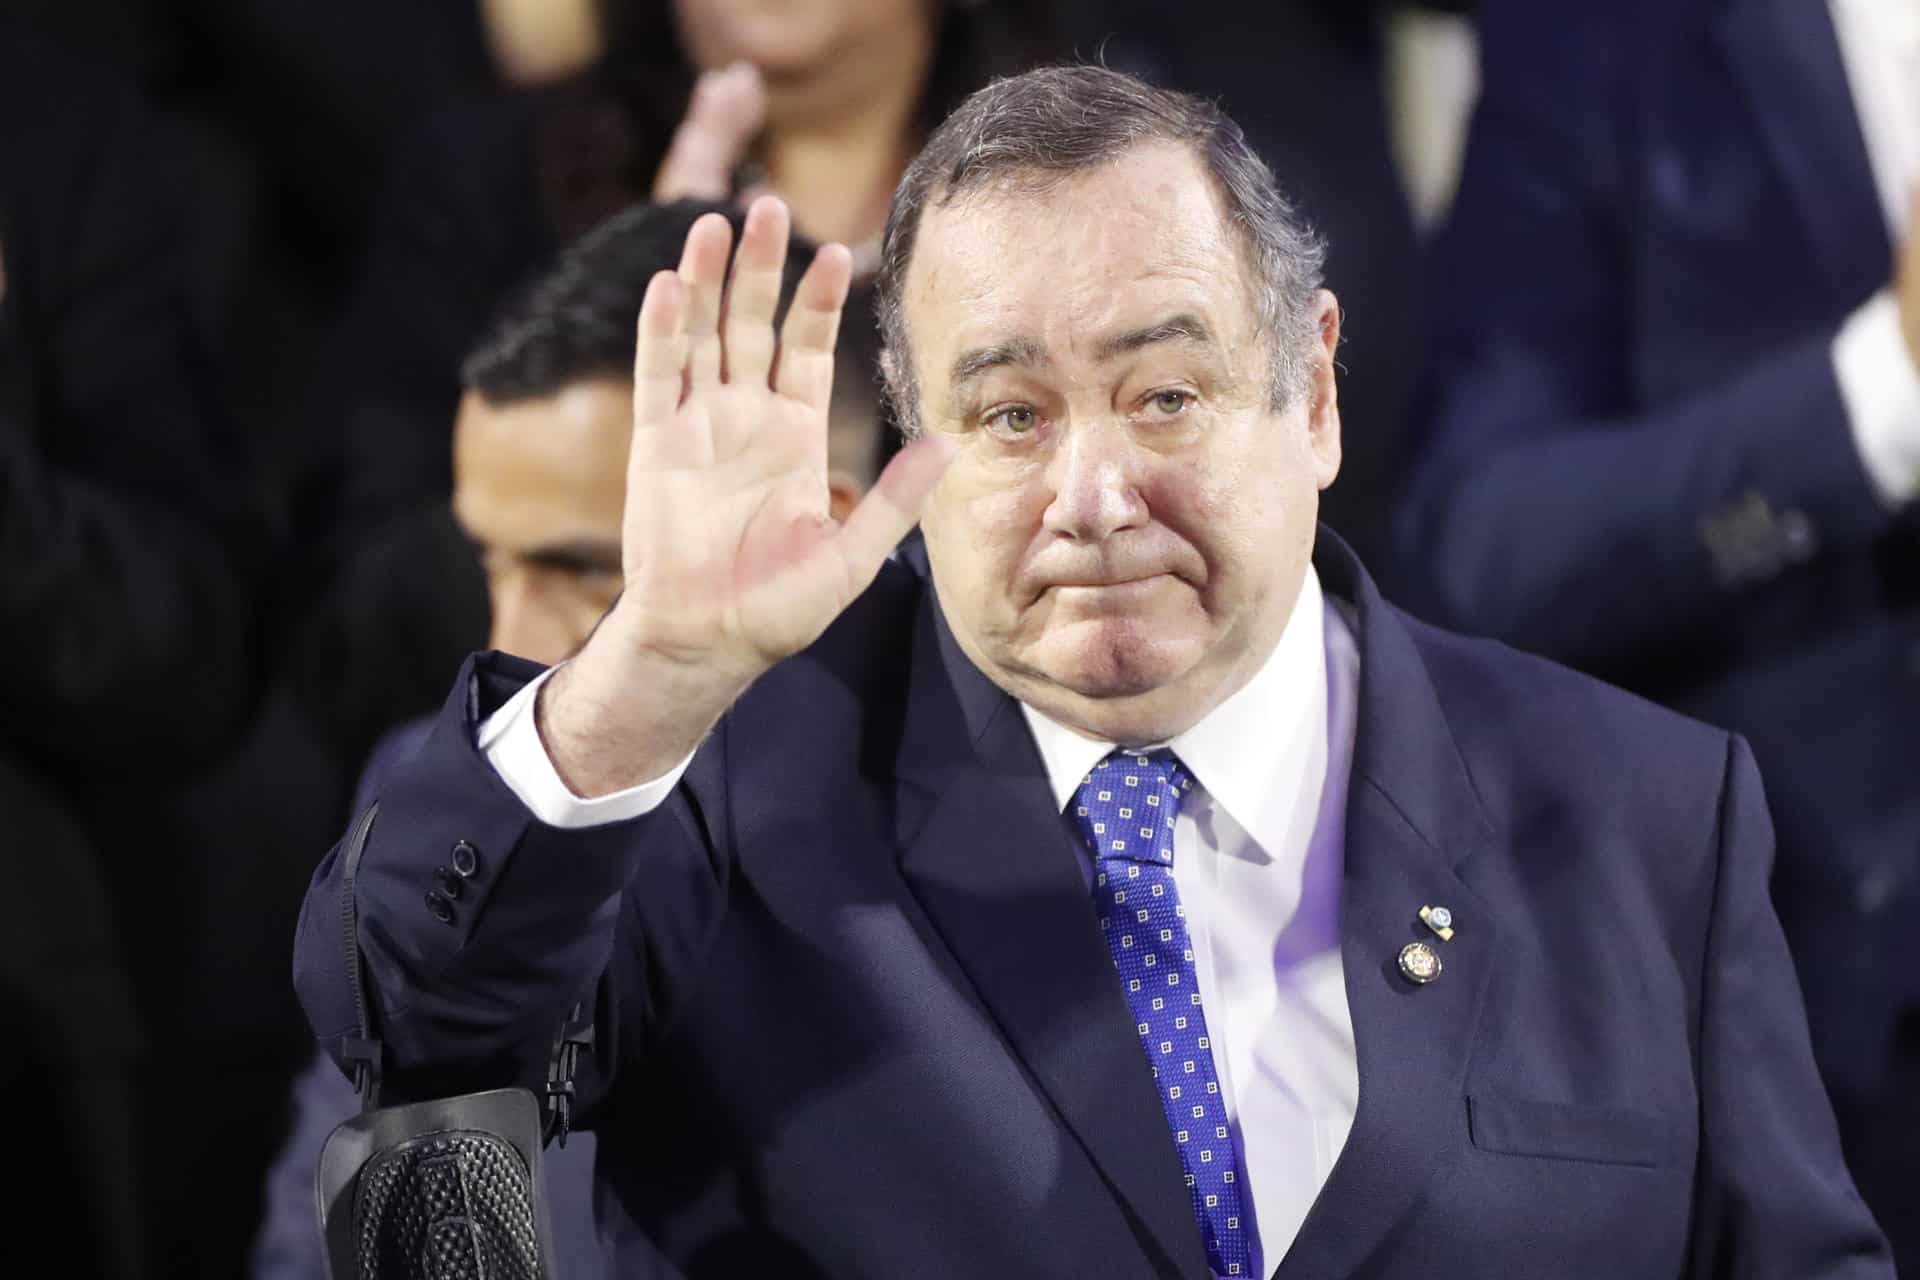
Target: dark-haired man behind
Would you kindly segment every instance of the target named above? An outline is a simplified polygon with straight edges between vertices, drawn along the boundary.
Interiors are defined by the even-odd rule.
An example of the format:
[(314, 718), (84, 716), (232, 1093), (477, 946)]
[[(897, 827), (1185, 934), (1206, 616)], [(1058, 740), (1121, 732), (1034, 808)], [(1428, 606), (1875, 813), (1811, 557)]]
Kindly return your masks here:
[[(743, 214), (718, 202), (685, 201), (629, 208), (581, 239), (547, 272), (509, 302), (462, 366), (463, 391), (454, 428), (454, 510), (485, 568), (491, 612), (490, 647), (543, 663), (560, 662), (577, 649), (619, 593), (625, 468), (632, 423), (632, 329), (647, 282), (656, 271), (670, 269), (694, 220), (714, 210), (742, 223)], [(269, 1176), (264, 1219), (251, 1267), (255, 1280), (318, 1280), (325, 1275), (314, 1214), (313, 1184), (320, 1148), (331, 1129), (357, 1109), (355, 1094), (340, 1070), (321, 1052), (295, 1082), (293, 1128)], [(595, 1240), (590, 1206), (594, 1135), (583, 1132), (548, 1153), (547, 1188), (559, 1276), (587, 1280), (606, 1274), (606, 1260)], [(375, 799), (386, 775), (417, 752), (433, 722), (425, 718), (399, 726), (381, 739), (366, 764), (353, 805), (357, 814)], [(837, 437), (833, 486), (841, 509), (856, 501), (868, 477), (865, 426)], [(789, 253), (788, 287), (797, 280), (807, 258), (798, 245)]]
[[(1772, 844), (1757, 774), (1740, 741), (1503, 647), (1435, 631), (1393, 610), (1315, 513), (1340, 464), (1336, 300), (1319, 286), (1321, 253), (1235, 125), (1208, 104), (1093, 67), (1033, 71), (980, 91), (932, 136), (896, 193), (879, 279), (890, 394), (913, 439), (841, 524), (828, 518), (826, 415), (851, 255), (823, 247), (776, 334), (772, 312), (789, 215), (774, 197), (753, 204), (729, 275), (730, 227), (705, 218), (641, 305), (620, 599), (571, 661), (549, 672), (494, 654), (472, 659), (422, 751), (390, 779), (355, 880), (370, 978), (387, 1015), (388, 1087), (402, 1093), (542, 1080), (553, 1030), (577, 1000), (595, 999), (598, 1034), (580, 1100), (598, 1135), (599, 1208), (632, 1274), (644, 1239), (683, 1277), (1319, 1277), (1610, 1280), (1614, 1277), (1887, 1280), (1885, 1246), (1843, 1169), (1765, 879)], [(334, 1044), (353, 1027), (335, 854), (317, 873), (298, 939), (297, 982), (316, 1030)], [(887, 560), (918, 517), (931, 577)], [(473, 872), (451, 899), (433, 873), (450, 854)]]

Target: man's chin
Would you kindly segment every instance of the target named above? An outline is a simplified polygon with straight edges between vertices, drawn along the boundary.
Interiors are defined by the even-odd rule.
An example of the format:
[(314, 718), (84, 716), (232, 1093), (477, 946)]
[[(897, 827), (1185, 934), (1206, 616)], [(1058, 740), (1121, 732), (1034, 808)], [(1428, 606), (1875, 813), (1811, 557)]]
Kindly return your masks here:
[(1174, 682), (1190, 670), (1196, 657), (1195, 647), (1184, 639), (1130, 621), (1106, 620), (1074, 624), (1065, 634), (1052, 637), (1035, 652), (1035, 668), (1051, 682), (1079, 696), (1096, 700), (1145, 696)]
[(1067, 696), (1094, 702), (1115, 702), (1148, 698), (1162, 690), (1180, 674), (1172, 671), (1162, 672), (1142, 667), (1127, 667), (1092, 673), (1068, 671), (1051, 683)]
[(1135, 636), (1103, 635), (1094, 643), (1063, 644), (1035, 657), (1015, 695), (1049, 717), (1109, 741), (1140, 742), (1161, 740), (1188, 726), (1166, 719), (1192, 703), (1181, 686), (1194, 667), (1195, 655), (1189, 646)]

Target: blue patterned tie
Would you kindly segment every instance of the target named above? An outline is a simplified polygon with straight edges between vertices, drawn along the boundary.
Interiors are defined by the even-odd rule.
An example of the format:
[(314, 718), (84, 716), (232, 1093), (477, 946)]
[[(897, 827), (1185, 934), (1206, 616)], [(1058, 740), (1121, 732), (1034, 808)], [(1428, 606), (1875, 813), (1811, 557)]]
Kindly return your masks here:
[(1174, 1137), (1211, 1269), (1221, 1277), (1250, 1274), (1252, 1245), (1243, 1220), (1239, 1164), (1215, 1070), (1190, 941), (1172, 870), (1174, 827), (1181, 800), (1193, 783), (1170, 750), (1150, 753), (1115, 752), (1096, 766), (1079, 788), (1072, 805), (1075, 819), (1095, 858), (1095, 909), (1121, 980)]

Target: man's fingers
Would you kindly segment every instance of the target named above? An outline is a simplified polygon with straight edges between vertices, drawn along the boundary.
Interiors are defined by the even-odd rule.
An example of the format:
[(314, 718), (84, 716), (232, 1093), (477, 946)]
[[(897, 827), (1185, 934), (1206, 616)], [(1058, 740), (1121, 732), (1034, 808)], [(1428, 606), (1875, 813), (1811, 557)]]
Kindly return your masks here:
[(888, 465), (876, 483), (849, 515), (836, 536), (852, 590), (856, 593), (868, 586), (883, 560), (917, 522), (925, 502), (945, 472), (959, 447), (951, 436), (932, 431), (906, 446)]
[(764, 122), (766, 107), (765, 88), (757, 70), (744, 62), (725, 69), (705, 73), (697, 80), (687, 113), (675, 133), (654, 183), (653, 198), (659, 203), (683, 198), (726, 199), (735, 173)]
[(639, 311), (634, 372), (634, 410), (636, 430), (651, 430), (670, 426), (680, 398), (686, 354), (686, 341), (682, 325), (685, 289), (676, 271), (661, 270), (650, 279)]
[(748, 211), (725, 300), (724, 339), (725, 375), (729, 382), (765, 386), (768, 381), (775, 350), (773, 319), (777, 308), (791, 222), (785, 203), (770, 196), (756, 201)]
[(835, 345), (852, 275), (851, 253), (842, 245), (822, 245), (797, 288), (783, 324), (773, 385), (775, 390), (825, 414), (831, 398)]
[(725, 216), (713, 212), (698, 219), (689, 231), (678, 270), (685, 292), (683, 328), (687, 339), (686, 371), (691, 386), (709, 385), (720, 381), (722, 356), (718, 326), (733, 228)]

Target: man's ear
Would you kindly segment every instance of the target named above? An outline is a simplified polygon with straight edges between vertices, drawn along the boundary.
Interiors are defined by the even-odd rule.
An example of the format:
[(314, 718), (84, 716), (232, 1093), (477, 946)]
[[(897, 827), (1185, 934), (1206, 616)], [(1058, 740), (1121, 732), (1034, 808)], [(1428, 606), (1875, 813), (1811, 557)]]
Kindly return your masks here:
[(1335, 294), (1320, 288), (1314, 297), (1315, 340), (1309, 348), (1308, 412), (1307, 421), (1310, 448), (1314, 457), (1317, 486), (1323, 491), (1332, 484), (1339, 471), (1342, 458), (1341, 426), (1337, 396), (1336, 359), (1341, 330), (1341, 313)]

